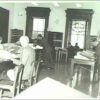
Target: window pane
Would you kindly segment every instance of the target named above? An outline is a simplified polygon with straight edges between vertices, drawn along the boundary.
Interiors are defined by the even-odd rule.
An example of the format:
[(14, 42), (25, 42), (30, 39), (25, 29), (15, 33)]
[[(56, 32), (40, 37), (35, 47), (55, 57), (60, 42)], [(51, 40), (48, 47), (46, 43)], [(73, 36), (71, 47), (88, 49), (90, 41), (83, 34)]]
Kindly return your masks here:
[(42, 32), (38, 32), (38, 34), (42, 34), (43, 36), (44, 32), (40, 31)]
[(38, 32), (37, 31), (33, 31), (32, 35), (32, 39), (36, 39), (38, 34)]
[(71, 44), (74, 46), (77, 41), (77, 35), (71, 35)]
[(85, 36), (83, 35), (79, 35), (78, 38), (78, 43), (79, 47), (83, 49), (84, 47), (84, 40)]
[(83, 49), (84, 47), (85, 31), (85, 27), (86, 23), (85, 21), (75, 21), (75, 19), (72, 23), (72, 27), (71, 36), (71, 42), (74, 47), (75, 43), (78, 43), (79, 47)]
[(38, 38), (37, 37), (37, 35), (40, 34), (44, 35), (45, 22), (45, 19), (37, 18), (33, 18), (33, 28), (32, 39)]
[(72, 24), (72, 31), (76, 33), (72, 33), (75, 34), (85, 34), (84, 30), (85, 32), (85, 26), (86, 22), (84, 21), (73, 21)]
[(33, 21), (33, 30), (38, 31), (44, 31), (45, 23), (45, 19), (34, 18)]
[(83, 49), (84, 47), (84, 37), (86, 36), (82, 35), (71, 35), (71, 43), (74, 47), (75, 43), (78, 43), (79, 47)]

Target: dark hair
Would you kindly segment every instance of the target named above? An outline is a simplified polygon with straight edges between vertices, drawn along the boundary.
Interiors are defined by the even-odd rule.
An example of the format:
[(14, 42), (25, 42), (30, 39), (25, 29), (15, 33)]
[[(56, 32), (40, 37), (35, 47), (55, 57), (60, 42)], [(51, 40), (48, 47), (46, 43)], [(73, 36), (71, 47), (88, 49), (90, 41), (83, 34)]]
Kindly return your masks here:
[(68, 45), (71, 45), (70, 41), (69, 43), (68, 41)]
[(42, 34), (38, 34), (38, 37), (43, 37)]
[(78, 45), (78, 43), (75, 43), (75, 45)]

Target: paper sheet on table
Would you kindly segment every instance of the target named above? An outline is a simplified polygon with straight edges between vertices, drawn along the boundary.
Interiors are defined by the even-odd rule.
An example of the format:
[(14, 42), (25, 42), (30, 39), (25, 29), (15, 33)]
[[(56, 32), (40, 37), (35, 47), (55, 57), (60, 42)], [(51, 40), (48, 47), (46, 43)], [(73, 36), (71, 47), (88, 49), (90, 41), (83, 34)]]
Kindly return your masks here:
[(4, 50), (0, 50), (0, 58), (5, 59), (17, 58), (16, 57), (16, 55)]
[(83, 51), (79, 54), (86, 57), (90, 59), (95, 59), (95, 58), (94, 54), (96, 53), (89, 50), (85, 50), (87, 51)]
[(43, 47), (38, 45), (31, 48), (35, 49), (43, 49)]
[(73, 57), (77, 59), (89, 60), (90, 59), (86, 57), (82, 55), (81, 56), (81, 52), (78, 52), (76, 56)]
[(88, 58), (81, 55), (76, 55), (78, 56), (73, 57), (77, 59), (89, 60)]

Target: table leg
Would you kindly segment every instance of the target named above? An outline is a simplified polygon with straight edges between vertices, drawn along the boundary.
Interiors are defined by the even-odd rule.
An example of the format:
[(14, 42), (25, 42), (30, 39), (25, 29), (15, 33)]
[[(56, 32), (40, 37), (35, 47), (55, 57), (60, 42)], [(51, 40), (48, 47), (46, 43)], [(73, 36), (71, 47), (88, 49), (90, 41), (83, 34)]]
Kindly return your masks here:
[(72, 77), (70, 77), (72, 80), (74, 69), (74, 59), (71, 59), (71, 75), (70, 76)]
[(56, 51), (56, 63), (58, 60), (58, 51)]
[(67, 52), (66, 54), (66, 64), (67, 62)]
[(60, 60), (62, 60), (62, 52), (60, 52)]
[(58, 64), (60, 60), (60, 50), (58, 53)]
[(4, 89), (0, 89), (0, 100), (2, 98), (3, 90)]
[(100, 98), (100, 78), (99, 80), (99, 84), (98, 82), (99, 86), (98, 85), (99, 90), (98, 88), (98, 93), (97, 98)]
[(94, 74), (94, 65), (91, 65), (91, 72), (90, 77), (90, 81), (93, 82)]
[(89, 91), (89, 95), (92, 96), (92, 92), (93, 88), (92, 89), (92, 84), (90, 82)]

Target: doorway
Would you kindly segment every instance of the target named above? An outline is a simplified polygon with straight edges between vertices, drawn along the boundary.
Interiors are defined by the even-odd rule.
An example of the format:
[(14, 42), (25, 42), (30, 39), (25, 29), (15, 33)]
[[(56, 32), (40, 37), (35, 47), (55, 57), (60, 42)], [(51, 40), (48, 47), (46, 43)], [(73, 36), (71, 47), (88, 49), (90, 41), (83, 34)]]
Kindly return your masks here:
[(9, 23), (8, 25), (9, 21), (9, 11), (5, 9), (0, 7), (0, 36), (3, 38), (2, 43), (7, 43), (8, 41), (8, 27)]

